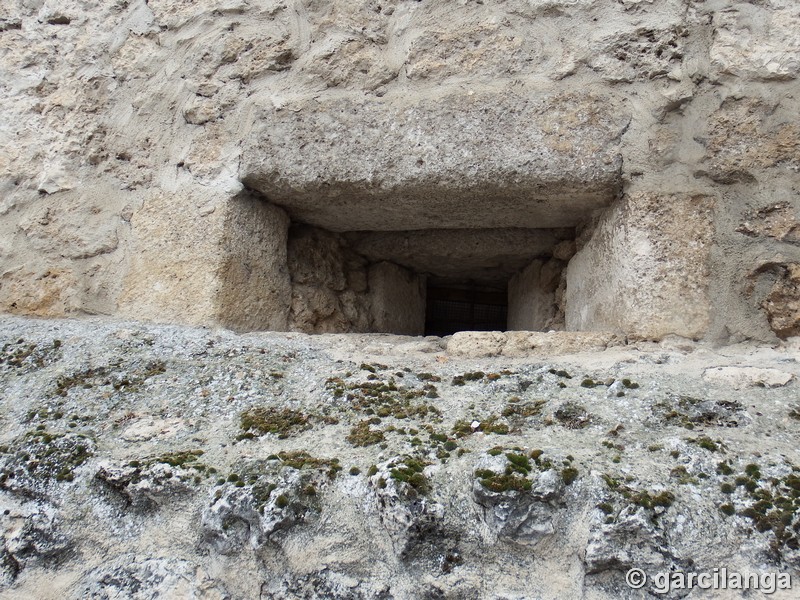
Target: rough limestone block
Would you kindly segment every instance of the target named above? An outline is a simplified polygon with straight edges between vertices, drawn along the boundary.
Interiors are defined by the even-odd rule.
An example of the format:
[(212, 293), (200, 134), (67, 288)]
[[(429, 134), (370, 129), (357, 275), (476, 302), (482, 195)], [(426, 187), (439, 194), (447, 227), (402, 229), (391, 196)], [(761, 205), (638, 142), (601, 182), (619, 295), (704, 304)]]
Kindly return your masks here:
[(136, 318), (199, 324), (215, 323), (237, 330), (270, 329), (286, 330), (291, 293), (286, 257), (286, 241), (289, 222), (284, 212), (260, 200), (244, 196), (230, 198), (218, 192), (192, 188), (180, 195), (157, 193), (146, 200), (142, 208), (133, 215), (131, 260), (120, 301), (120, 314)]
[(222, 260), (217, 277), (219, 284), (215, 301), (215, 320), (222, 325), (238, 331), (265, 330), (286, 330), (291, 293), (287, 261), (287, 239), (289, 220), (284, 211), (260, 199), (246, 196), (237, 196), (224, 203), (225, 217), (221, 244)]
[(739, 182), (752, 183), (758, 179), (761, 170), (779, 168), (794, 172), (800, 171), (800, 128), (796, 121), (796, 107), (788, 100), (779, 105), (768, 98), (748, 98), (739, 100), (733, 99), (726, 100), (708, 120), (708, 127), (704, 140), (706, 153), (696, 174), (707, 176), (717, 183), (730, 184)]
[(487, 332), (481, 331), (462, 331), (454, 333), (447, 344), (446, 350), (449, 355), (454, 356), (470, 358), (497, 356), (502, 352), (507, 340), (505, 333), (496, 331)]
[(126, 221), (138, 195), (108, 185), (94, 184), (77, 189), (50, 194), (22, 194), (0, 221), (0, 310), (40, 316), (62, 316), (73, 313), (112, 314), (116, 307), (115, 301), (120, 288), (119, 265), (123, 260), (129, 228)]
[(563, 93), (544, 97), (535, 90), (509, 88), (488, 93), (458, 92), (422, 94), (410, 101), (407, 95), (368, 99), (362, 95), (313, 100), (299, 100), (278, 111), (273, 105), (261, 106), (252, 133), (243, 141), (242, 181), (287, 210), (293, 219), (337, 231), (378, 231), (438, 228), (563, 227), (576, 225), (590, 210), (610, 204), (620, 187), (619, 139), (629, 122), (629, 115), (609, 97), (580, 93)]
[(607, 347), (621, 343), (617, 335), (609, 332), (541, 332), (512, 331), (505, 332), (461, 331), (454, 334), (447, 342), (446, 350), (448, 355), (466, 358), (476, 358), (498, 356), (504, 356), (512, 358), (520, 358), (530, 356), (548, 356), (605, 350)]
[(779, 264), (767, 265), (766, 268), (772, 271), (775, 277), (773, 284), (768, 294), (761, 303), (761, 307), (766, 313), (771, 328), (780, 339), (796, 336), (800, 336), (800, 263)]
[(601, 218), (587, 242), (569, 263), (567, 274), (566, 305), (566, 327), (568, 331), (621, 331), (633, 336), (658, 339), (671, 334), (692, 338), (701, 337), (708, 329), (710, 308), (708, 295), (709, 257), (713, 234), (712, 211), (714, 201), (704, 195), (662, 196), (652, 193), (637, 193), (625, 197)]
[(368, 276), (369, 282), (369, 295), (373, 325), (371, 330), (375, 332), (414, 335), (423, 335), (425, 325), (425, 308), (426, 296), (423, 278), (403, 268), (389, 262), (381, 262), (370, 267)]
[(551, 319), (556, 315), (555, 292), (558, 286), (561, 270), (558, 261), (533, 260), (527, 267), (511, 278), (508, 287), (508, 329), (514, 331), (540, 331), (549, 326)]
[(781, 7), (773, 7), (742, 3), (716, 13), (714, 21), (716, 25), (713, 42), (710, 51), (712, 63), (723, 73), (763, 80), (784, 80), (795, 79), (800, 71), (800, 16), (794, 3), (790, 2)]
[(502, 356), (513, 357), (538, 356), (548, 356), (586, 352), (597, 352), (621, 343), (619, 337), (612, 333), (606, 332), (565, 332), (561, 331), (539, 332), (516, 332), (510, 331), (506, 333), (507, 341), (502, 351)]

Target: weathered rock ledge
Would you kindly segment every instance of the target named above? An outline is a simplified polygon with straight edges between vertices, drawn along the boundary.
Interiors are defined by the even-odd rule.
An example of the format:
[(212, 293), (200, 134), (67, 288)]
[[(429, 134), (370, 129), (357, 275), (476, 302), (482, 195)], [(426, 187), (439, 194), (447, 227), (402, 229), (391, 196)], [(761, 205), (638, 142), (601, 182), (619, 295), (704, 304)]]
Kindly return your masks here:
[(373, 335), (234, 334), (226, 331), (103, 320), (66, 321), (0, 318), (0, 511), (2, 522), (0, 598), (349, 598), (641, 598), (624, 584), (624, 573), (634, 565), (648, 571), (729, 569), (799, 573), (800, 477), (798, 377), (800, 352), (795, 340), (778, 347), (732, 346), (720, 350), (677, 339), (657, 344), (615, 342), (598, 351), (598, 337), (551, 346), (549, 352), (476, 358), (458, 357), (459, 340)]

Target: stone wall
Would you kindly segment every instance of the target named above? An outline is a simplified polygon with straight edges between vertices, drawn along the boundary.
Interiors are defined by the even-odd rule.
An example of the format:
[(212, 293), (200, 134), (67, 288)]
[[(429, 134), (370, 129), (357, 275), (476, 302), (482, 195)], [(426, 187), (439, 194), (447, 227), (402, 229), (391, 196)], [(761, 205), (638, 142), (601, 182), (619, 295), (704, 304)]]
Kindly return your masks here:
[[(662, 337), (670, 334), (727, 342), (797, 335), (800, 19), (792, 2), (731, 3), (720, 0), (134, 0), (109, 4), (76, 0), (9, 0), (0, 6), (0, 310), (45, 315), (118, 314), (161, 321), (218, 324), (236, 329), (362, 330), (373, 328), (357, 282), (346, 299), (338, 281), (293, 284), (285, 239), (289, 219), (336, 232), (579, 230), (579, 251), (566, 268), (566, 329), (610, 330), (633, 336)], [(549, 260), (553, 249), (529, 252), (517, 269), (536, 259)], [(440, 232), (412, 234), (429, 248)], [(497, 248), (483, 257), (510, 264)], [(455, 254), (469, 255), (467, 240)]]
[(305, 226), (293, 226), (290, 230), (288, 250), (288, 260), (292, 289), (292, 306), (290, 314), (290, 329), (310, 333), (339, 332), (344, 331), (365, 332), (370, 330), (370, 305), (368, 295), (367, 262), (349, 249), (340, 236), (321, 229)]

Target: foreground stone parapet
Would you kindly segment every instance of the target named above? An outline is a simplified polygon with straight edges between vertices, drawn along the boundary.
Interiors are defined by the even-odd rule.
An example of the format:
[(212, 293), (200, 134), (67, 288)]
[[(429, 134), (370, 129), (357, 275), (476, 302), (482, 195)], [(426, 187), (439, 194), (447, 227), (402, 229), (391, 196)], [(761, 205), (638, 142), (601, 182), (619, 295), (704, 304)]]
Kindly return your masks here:
[(468, 277), (504, 281), (530, 263), (532, 257), (549, 255), (555, 252), (559, 243), (569, 243), (574, 235), (572, 228), (539, 229), (505, 228), (501, 229), (433, 229), (391, 232), (352, 232), (345, 235), (354, 250), (369, 260), (379, 261), (388, 260), (417, 271), (455, 279)]
[[(717, 349), (705, 344), (683, 349), (643, 342), (580, 354), (554, 356), (556, 345), (535, 356), (458, 357), (441, 351), (407, 353), (408, 337), (247, 333), (97, 319), (85, 321), (1, 318), (0, 331), (0, 597), (44, 599), (125, 598), (412, 600), (439, 598), (572, 598), (586, 600), (640, 600), (642, 592), (625, 586), (625, 571), (634, 566), (649, 572), (733, 570), (800, 575), (800, 456), (796, 442), (800, 411), (797, 400), (800, 348), (738, 345)], [(594, 348), (613, 343), (604, 334), (537, 334)], [(737, 395), (727, 374), (756, 381)]]

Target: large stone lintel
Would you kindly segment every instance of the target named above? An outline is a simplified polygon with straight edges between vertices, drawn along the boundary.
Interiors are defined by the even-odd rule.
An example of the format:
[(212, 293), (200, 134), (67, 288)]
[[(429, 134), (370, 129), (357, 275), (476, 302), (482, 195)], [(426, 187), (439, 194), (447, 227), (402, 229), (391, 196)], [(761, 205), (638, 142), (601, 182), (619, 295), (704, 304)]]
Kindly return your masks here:
[(434, 98), (366, 99), (362, 96), (306, 101), (287, 109), (263, 108), (257, 125), (244, 144), (241, 174), (244, 182), (287, 210), (293, 219), (338, 231), (369, 230), (406, 230), (435, 228), (570, 227), (584, 220), (593, 209), (610, 205), (621, 187), (619, 141), (630, 119), (610, 98), (571, 93), (543, 97), (505, 89), (490, 93), (452, 93)]

